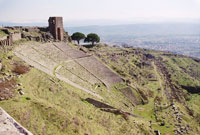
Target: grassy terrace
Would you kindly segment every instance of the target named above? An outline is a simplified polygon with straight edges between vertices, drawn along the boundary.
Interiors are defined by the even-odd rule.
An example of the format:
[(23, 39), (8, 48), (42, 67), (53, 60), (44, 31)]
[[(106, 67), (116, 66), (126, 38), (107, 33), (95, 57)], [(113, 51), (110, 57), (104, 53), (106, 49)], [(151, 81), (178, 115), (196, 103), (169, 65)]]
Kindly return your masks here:
[[(200, 65), (197, 61), (192, 58), (182, 56), (178, 56), (157, 51), (151, 51), (140, 49), (123, 48), (113, 47), (109, 47), (102, 45), (89, 50), (93, 53), (104, 63), (108, 65), (125, 80), (127, 81), (127, 84), (132, 86), (138, 91), (142, 90), (142, 93), (139, 92), (143, 99), (145, 99), (145, 105), (140, 105), (136, 106), (133, 110), (134, 113), (152, 121), (152, 127), (159, 130), (163, 134), (174, 134), (174, 132), (177, 128), (177, 123), (174, 117), (174, 109), (170, 105), (172, 101), (167, 98), (173, 95), (174, 91), (182, 100), (178, 102), (175, 100), (172, 102), (177, 106), (179, 111), (183, 118), (181, 124), (184, 125), (192, 125), (191, 128), (194, 133), (199, 132), (200, 128), (198, 122), (199, 124), (199, 108), (199, 101), (200, 95), (196, 94), (191, 94), (190, 89), (186, 88), (195, 88), (200, 92), (199, 88), (200, 84)], [(158, 67), (157, 63), (157, 59), (160, 59), (163, 66)], [(145, 58), (147, 53), (155, 57), (153, 58)], [(171, 85), (176, 86), (176, 89), (170, 89)], [(198, 118), (193, 121), (189, 120), (193, 118), (193, 117)], [(171, 76), (166, 78), (166, 74)], [(159, 125), (164, 122), (163, 126)], [(182, 88), (183, 85), (187, 87)], [(190, 111), (195, 114), (189, 113)], [(159, 102), (155, 101), (159, 99)], [(155, 105), (156, 102), (159, 105)], [(190, 110), (186, 109), (190, 107)], [(169, 95), (165, 92), (167, 91)], [(126, 53), (131, 52), (133, 53)]]

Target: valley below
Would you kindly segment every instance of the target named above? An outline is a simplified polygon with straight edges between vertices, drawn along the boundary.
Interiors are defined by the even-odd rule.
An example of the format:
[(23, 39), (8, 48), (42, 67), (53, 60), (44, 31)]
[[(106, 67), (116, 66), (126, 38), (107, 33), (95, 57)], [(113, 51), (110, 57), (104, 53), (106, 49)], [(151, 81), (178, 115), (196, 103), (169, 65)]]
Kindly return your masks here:
[(102, 43), (106, 43), (109, 45), (129, 47), (140, 48), (151, 49), (149, 50), (167, 51), (172, 52), (177, 54), (200, 58), (200, 24), (198, 23), (151, 23), (147, 24), (143, 23), (145, 24), (133, 24), (115, 25), (97, 26), (93, 26), (71, 27), (67, 27), (66, 30), (71, 34), (74, 32), (79, 31), (83, 33), (87, 33), (92, 32), (97, 33), (101, 36), (102, 40), (101, 41)]

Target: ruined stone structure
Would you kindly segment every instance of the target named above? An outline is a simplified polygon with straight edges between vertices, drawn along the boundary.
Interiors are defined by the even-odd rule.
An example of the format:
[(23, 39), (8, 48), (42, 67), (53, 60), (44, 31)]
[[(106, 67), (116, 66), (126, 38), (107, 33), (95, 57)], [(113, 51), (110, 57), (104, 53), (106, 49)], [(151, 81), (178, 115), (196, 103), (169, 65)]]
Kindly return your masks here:
[(0, 46), (9, 45), (13, 44), (12, 43), (12, 35), (9, 35), (8, 37), (7, 35), (7, 39), (1, 40), (0, 41)]
[(47, 27), (26, 27), (20, 26), (8, 27), (4, 27), (1, 29), (0, 30), (3, 31), (4, 31), (4, 33), (8, 35), (9, 36), (7, 36), (0, 38), (0, 46), (3, 45), (10, 45), (15, 41), (22, 39), (22, 38), (31, 41), (43, 42), (62, 41), (67, 42), (71, 42), (71, 37), (67, 34), (69, 33), (65, 32), (63, 25), (63, 18), (61, 17), (50, 17), (48, 21), (49, 22), (49, 26)]
[(12, 34), (12, 41), (16, 41), (22, 39), (22, 33), (18, 32), (16, 32)]
[(21, 33), (10, 33), (9, 35), (1, 40), (0, 41), (0, 46), (3, 45), (1, 46), (7, 45), (11, 45), (13, 42), (14, 41), (20, 40), (22, 37), (21, 38)]
[(50, 17), (48, 21), (49, 23), (49, 30), (52, 35), (53, 35), (54, 39), (62, 41), (64, 40), (64, 33), (63, 22), (63, 18), (61, 17)]

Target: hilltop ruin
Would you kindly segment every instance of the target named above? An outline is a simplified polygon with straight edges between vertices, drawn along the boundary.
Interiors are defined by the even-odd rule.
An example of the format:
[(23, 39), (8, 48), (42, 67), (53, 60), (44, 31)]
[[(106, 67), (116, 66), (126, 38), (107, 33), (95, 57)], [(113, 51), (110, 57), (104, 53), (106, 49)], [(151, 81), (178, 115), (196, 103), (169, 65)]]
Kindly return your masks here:
[(65, 32), (63, 25), (63, 18), (61, 17), (49, 17), (48, 23), (49, 21), (49, 26), (45, 27), (28, 27), (20, 26), (6, 27), (0, 28), (0, 32), (1, 31), (6, 34), (4, 35), (6, 36), (0, 37), (0, 45), (10, 45), (15, 41), (22, 39), (25, 39), (31, 41), (43, 42), (58, 41), (71, 42), (71, 39), (67, 32)]
[(52, 35), (53, 35), (54, 39), (62, 41), (64, 40), (64, 33), (63, 22), (63, 18), (61, 17), (50, 17), (48, 21), (49, 23), (49, 30)]

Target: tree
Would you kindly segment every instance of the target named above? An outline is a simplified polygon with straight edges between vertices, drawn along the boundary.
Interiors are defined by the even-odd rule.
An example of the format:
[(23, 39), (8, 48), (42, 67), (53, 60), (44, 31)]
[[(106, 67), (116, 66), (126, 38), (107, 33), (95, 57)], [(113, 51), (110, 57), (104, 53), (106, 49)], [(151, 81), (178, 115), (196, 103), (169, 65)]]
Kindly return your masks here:
[(96, 43), (100, 42), (100, 38), (97, 34), (93, 33), (89, 33), (91, 34), (88, 34), (84, 41), (85, 42), (92, 42), (92, 44), (93, 46), (96, 41)]
[(80, 40), (85, 39), (85, 35), (83, 33), (77, 32), (75, 33), (73, 33), (72, 37), (71, 35), (72, 40), (76, 40), (78, 43), (79, 45), (80, 41)]

